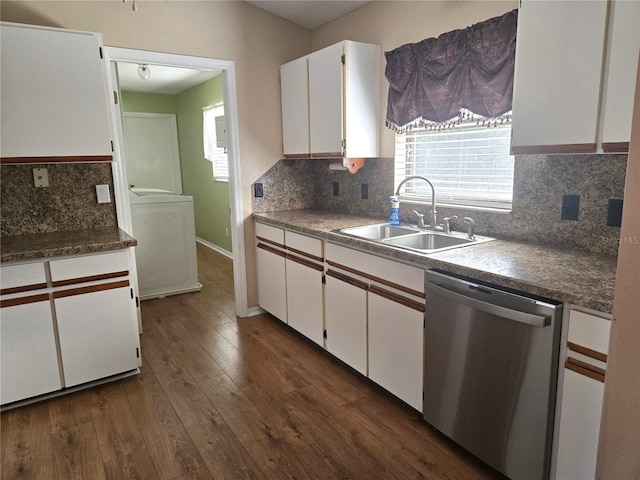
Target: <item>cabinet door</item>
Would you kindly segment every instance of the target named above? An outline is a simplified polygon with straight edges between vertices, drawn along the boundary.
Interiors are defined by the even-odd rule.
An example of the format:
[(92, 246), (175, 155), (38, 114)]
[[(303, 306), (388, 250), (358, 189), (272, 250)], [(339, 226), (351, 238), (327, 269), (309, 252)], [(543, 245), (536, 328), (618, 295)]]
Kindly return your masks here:
[(54, 294), (60, 345), (65, 383), (66, 388), (72, 386), (135, 369), (138, 365), (137, 336), (137, 324), (133, 314), (131, 290), (129, 286), (99, 290), (107, 285), (103, 284), (93, 287), (96, 291), (81, 293), (90, 287), (59, 291)]
[(256, 251), (258, 293), (259, 299), (259, 305), (265, 310), (287, 324), (287, 301), (284, 253), (265, 245), (259, 243)]
[(308, 56), (309, 68), (309, 85), (310, 149), (312, 154), (341, 156), (343, 149), (343, 87), (342, 64), (343, 44), (339, 43), (313, 53)]
[(604, 93), (602, 139), (602, 147), (605, 152), (614, 152), (618, 151), (627, 152), (631, 135), (631, 129), (637, 65), (640, 43), (640, 2), (636, 1), (612, 0), (610, 4), (610, 15), (606, 69), (603, 86)]
[(322, 267), (306, 261), (287, 257), (286, 263), (287, 322), (290, 326), (319, 345), (323, 346), (324, 317), (323, 302)]
[(606, 0), (572, 2), (568, 1), (549, 1), (523, 0), (519, 9), (514, 86), (512, 139), (512, 152), (516, 154), (525, 153), (586, 153), (595, 152), (600, 98), (600, 85), (602, 72), (607, 8)]
[(558, 439), (558, 458), (556, 470), (556, 480), (566, 480), (595, 478), (597, 453), (604, 389), (604, 383), (598, 381), (565, 368), (563, 386), (561, 416)]
[(1, 74), (1, 133), (2, 157), (28, 157), (101, 156), (100, 160), (111, 160), (112, 156), (108, 98), (106, 84), (106, 73), (101, 54), (101, 37), (96, 34), (28, 26), (1, 25), (2, 68)]
[(330, 270), (326, 274), (325, 297), (325, 327), (327, 332), (326, 347), (328, 351), (363, 375), (367, 375), (367, 285), (362, 282), (358, 282), (335, 273)]
[(281, 78), (281, 87), (283, 134), (283, 148), (284, 154), (299, 157), (309, 156), (309, 118), (308, 75), (307, 56), (281, 66), (280, 72)]
[(419, 311), (390, 299), (377, 294), (371, 289), (368, 296), (368, 323), (369, 333), (368, 337), (369, 353), (369, 378), (416, 409), (422, 410), (423, 374), (423, 312)]
[(4, 404), (51, 392), (62, 388), (57, 355), (51, 308), (48, 295), (44, 293), (38, 301), (2, 308), (0, 323), (1, 348), (0, 352), (1, 376), (0, 403)]
[(380, 96), (380, 62), (381, 54), (379, 46), (349, 41), (345, 41), (345, 63), (344, 126), (345, 156), (351, 158), (368, 158), (379, 157), (380, 153), (379, 145), (380, 127), (380, 104), (378, 100)]

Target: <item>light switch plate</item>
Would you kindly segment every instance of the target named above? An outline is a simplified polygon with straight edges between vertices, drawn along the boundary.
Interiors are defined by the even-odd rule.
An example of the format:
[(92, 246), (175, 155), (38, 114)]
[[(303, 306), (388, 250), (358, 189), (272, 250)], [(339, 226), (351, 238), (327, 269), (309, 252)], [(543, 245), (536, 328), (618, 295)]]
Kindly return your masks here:
[(34, 168), (33, 170), (34, 186), (38, 188), (47, 187), (49, 186), (48, 173), (47, 168)]
[(96, 189), (97, 203), (101, 204), (102, 203), (110, 203), (111, 201), (110, 196), (109, 185), (105, 184), (106, 185), (96, 185)]

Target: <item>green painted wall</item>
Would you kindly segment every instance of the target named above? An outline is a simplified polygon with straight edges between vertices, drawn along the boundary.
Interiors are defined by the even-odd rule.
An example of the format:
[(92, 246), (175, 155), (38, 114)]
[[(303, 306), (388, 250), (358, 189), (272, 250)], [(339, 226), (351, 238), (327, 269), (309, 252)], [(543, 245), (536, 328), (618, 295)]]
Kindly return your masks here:
[(212, 164), (203, 157), (202, 107), (223, 103), (222, 76), (217, 77), (185, 91), (178, 95), (177, 110), (183, 192), (194, 197), (196, 235), (201, 238), (228, 251), (232, 251), (230, 231), (231, 227), (228, 182), (213, 181)]
[(196, 86), (177, 95), (169, 95), (127, 92), (122, 92), (123, 111), (132, 112), (163, 113), (177, 114), (177, 121), (183, 193), (194, 197), (194, 206), (196, 233), (198, 237), (227, 251), (232, 252), (230, 232), (230, 208), (228, 182), (213, 181), (212, 164), (204, 158), (202, 139), (202, 108), (209, 105), (216, 105), (223, 102), (222, 85), (222, 77), (218, 76), (200, 85)]
[(130, 112), (160, 113), (171, 114), (176, 114), (178, 98), (174, 95), (156, 94), (132, 92), (121, 92), (122, 100), (122, 105), (123, 111)]

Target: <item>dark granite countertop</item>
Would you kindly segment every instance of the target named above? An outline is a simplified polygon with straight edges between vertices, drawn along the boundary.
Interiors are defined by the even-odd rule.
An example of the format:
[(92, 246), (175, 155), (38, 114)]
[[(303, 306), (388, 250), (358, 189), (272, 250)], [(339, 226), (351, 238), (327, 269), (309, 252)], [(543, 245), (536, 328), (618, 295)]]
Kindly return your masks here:
[(314, 236), (336, 243), (424, 268), (436, 268), (531, 294), (574, 304), (609, 314), (612, 310), (617, 262), (616, 257), (498, 239), (491, 242), (449, 250), (428, 255), (423, 255), (377, 243), (358, 239), (332, 232), (337, 229), (359, 225), (383, 223), (383, 220), (318, 210), (292, 210), (287, 211), (252, 214), (256, 221)]
[(24, 261), (42, 258), (90, 253), (102, 252), (135, 246), (137, 241), (116, 226), (91, 229), (58, 232), (29, 234), (13, 236), (3, 236), (0, 240), (1, 263)]

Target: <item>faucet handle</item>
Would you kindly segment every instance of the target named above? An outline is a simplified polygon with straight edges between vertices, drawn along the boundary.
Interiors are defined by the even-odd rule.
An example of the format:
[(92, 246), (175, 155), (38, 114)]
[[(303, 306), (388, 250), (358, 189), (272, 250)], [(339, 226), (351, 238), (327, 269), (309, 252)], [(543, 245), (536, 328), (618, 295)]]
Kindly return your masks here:
[(453, 215), (453, 216), (443, 218), (443, 231), (446, 233), (450, 233), (451, 231), (450, 221), (458, 218), (457, 215)]
[(425, 227), (424, 220), (424, 214), (422, 214), (415, 210), (413, 210), (413, 213), (417, 216), (418, 220), (417, 226), (420, 227)]
[(463, 218), (464, 223), (468, 225), (468, 238), (471, 240), (475, 240), (475, 237), (474, 232), (476, 223), (475, 222), (471, 217), (464, 217), (464, 220)]

